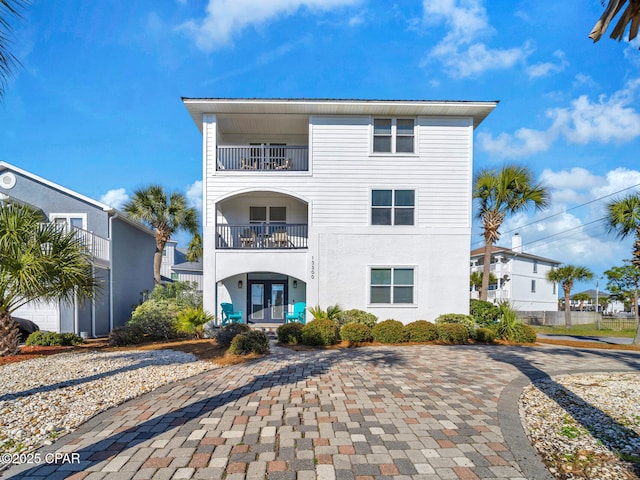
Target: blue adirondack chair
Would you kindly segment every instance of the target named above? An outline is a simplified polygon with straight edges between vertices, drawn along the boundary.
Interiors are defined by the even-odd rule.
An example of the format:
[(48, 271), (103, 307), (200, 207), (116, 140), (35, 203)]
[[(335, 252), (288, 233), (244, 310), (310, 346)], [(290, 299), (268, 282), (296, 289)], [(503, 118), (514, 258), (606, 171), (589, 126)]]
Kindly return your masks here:
[(242, 311), (234, 311), (233, 304), (229, 303), (221, 303), (222, 313), (222, 327), (230, 323), (242, 323), (242, 317), (243, 319)]
[(286, 313), (286, 323), (293, 322), (299, 322), (305, 325), (306, 321), (306, 302), (298, 302), (294, 304), (294, 309), (293, 313)]

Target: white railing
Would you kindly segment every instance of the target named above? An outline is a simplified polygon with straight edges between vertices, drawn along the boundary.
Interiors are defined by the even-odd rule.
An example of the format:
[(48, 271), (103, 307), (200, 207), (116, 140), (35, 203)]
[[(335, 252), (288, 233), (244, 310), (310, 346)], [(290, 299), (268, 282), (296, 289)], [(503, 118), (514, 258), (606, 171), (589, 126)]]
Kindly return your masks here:
[(54, 225), (64, 231), (70, 231), (70, 228), (86, 247), (91, 258), (92, 263), (103, 265), (108, 265), (110, 261), (110, 240), (83, 229), (76, 227), (71, 227), (64, 223), (54, 224), (42, 224), (47, 226)]
[(249, 146), (217, 146), (217, 163), (216, 170), (221, 171), (227, 170), (234, 171), (243, 170), (252, 171), (308, 171), (308, 146), (297, 146), (251, 145)]
[(260, 224), (219, 224), (217, 227), (217, 249), (302, 249), (307, 248), (308, 228), (307, 224), (273, 224), (262, 223)]

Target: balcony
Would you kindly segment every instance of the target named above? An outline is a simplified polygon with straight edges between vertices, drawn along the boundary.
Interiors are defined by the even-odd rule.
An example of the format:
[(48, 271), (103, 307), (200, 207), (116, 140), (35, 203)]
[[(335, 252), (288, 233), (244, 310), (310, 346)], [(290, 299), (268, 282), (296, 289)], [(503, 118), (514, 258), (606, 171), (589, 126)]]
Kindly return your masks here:
[(108, 266), (110, 262), (110, 240), (97, 235), (92, 232), (73, 226), (70, 226), (65, 223), (43, 223), (42, 226), (46, 228), (51, 225), (55, 225), (56, 228), (68, 231), (71, 229), (86, 247), (91, 261), (95, 265)]
[(296, 146), (288, 145), (284, 146), (266, 145), (252, 145), (248, 146), (217, 146), (217, 171), (308, 171), (308, 146)]
[(264, 224), (221, 224), (217, 226), (217, 249), (242, 249), (253, 250), (276, 249), (302, 249), (307, 248), (308, 232), (307, 224)]

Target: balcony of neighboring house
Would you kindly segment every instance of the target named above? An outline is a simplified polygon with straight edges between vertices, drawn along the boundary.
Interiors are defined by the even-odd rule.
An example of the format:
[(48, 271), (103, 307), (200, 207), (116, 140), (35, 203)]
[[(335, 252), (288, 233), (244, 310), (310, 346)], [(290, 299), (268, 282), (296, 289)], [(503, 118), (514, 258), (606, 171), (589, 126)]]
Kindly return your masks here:
[(272, 249), (283, 250), (304, 249), (308, 248), (308, 205), (303, 201), (291, 196), (274, 192), (251, 192), (235, 196), (220, 202), (217, 206), (217, 222), (216, 226), (217, 238), (216, 249), (263, 250)]
[[(110, 240), (94, 233), (75, 226), (69, 225), (65, 223), (57, 223), (53, 223), (57, 228), (67, 231), (73, 231), (75, 234), (87, 248), (90, 258), (91, 263), (97, 266), (109, 266), (110, 262)], [(42, 225), (52, 225), (49, 222)]]
[(309, 167), (308, 156), (308, 147), (303, 145), (286, 145), (262, 144), (258, 145), (230, 146), (217, 146), (217, 171), (253, 171), (291, 172), (308, 171)]

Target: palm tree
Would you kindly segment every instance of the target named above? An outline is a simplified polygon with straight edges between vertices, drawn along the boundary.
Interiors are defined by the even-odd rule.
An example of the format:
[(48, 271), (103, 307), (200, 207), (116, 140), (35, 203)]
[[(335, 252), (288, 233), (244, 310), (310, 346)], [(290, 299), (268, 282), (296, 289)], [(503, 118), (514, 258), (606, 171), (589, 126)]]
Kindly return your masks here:
[(619, 41), (622, 40), (625, 31), (630, 23), (631, 24), (628, 41), (631, 41), (637, 36), (639, 27), (640, 17), (640, 0), (609, 0), (604, 12), (593, 28), (589, 36), (596, 43), (606, 31), (610, 23), (613, 19), (622, 9), (627, 4), (626, 8), (620, 17), (611, 34), (610, 37)]
[(91, 299), (95, 296), (98, 285), (92, 271), (87, 245), (75, 232), (59, 228), (56, 224), (44, 223), (44, 216), (32, 207), (23, 204), (7, 203), (0, 206), (0, 356), (17, 353), (19, 342), (16, 325), (12, 318), (12, 312), (29, 302), (59, 300), (67, 301)]
[[(475, 287), (481, 297), (483, 273), (475, 271), (470, 274), (470, 286)], [(489, 284), (491, 285), (497, 283), (497, 279), (491, 271), (490, 276)]]
[(188, 246), (187, 251), (186, 257), (187, 261), (191, 262), (195, 262), (202, 258), (203, 252), (202, 239), (200, 233), (193, 234), (193, 236)]
[(522, 211), (532, 206), (537, 210), (545, 208), (549, 203), (549, 194), (547, 188), (539, 183), (535, 183), (532, 172), (524, 166), (512, 165), (505, 165), (500, 170), (486, 169), (479, 172), (475, 177), (473, 197), (479, 200), (479, 207), (477, 215), (482, 222), (485, 245), (481, 299), (486, 301), (488, 289), (492, 246), (499, 240), (500, 236), (498, 231), (506, 216)]
[(13, 31), (10, 20), (11, 18), (18, 19), (22, 18), (22, 9), (31, 2), (27, 0), (0, 0), (0, 99), (4, 96), (7, 82), (9, 78), (12, 74), (12, 70), (21, 64), (18, 60), (8, 49)]
[(584, 292), (573, 295), (573, 300), (575, 301), (579, 301), (579, 307), (580, 311), (584, 310), (584, 301), (588, 301), (592, 298), (591, 297), (588, 293)]
[(632, 253), (633, 255), (631, 262), (636, 268), (640, 268), (640, 193), (632, 193), (625, 197), (613, 200), (606, 205), (607, 211), (606, 223), (609, 232), (615, 232), (618, 237), (622, 239), (633, 233), (635, 234), (635, 240)]
[(547, 279), (552, 282), (561, 283), (564, 293), (565, 322), (567, 327), (571, 327), (570, 297), (570, 293), (575, 282), (583, 282), (589, 280), (593, 277), (593, 273), (588, 267), (571, 265), (563, 265), (554, 270), (550, 270), (547, 274)]
[(174, 233), (183, 230), (195, 235), (199, 234), (199, 227), (198, 214), (195, 208), (187, 206), (187, 201), (184, 195), (177, 192), (171, 193), (168, 197), (162, 186), (152, 185), (147, 188), (136, 190), (131, 200), (124, 205), (124, 211), (132, 218), (140, 221), (155, 229), (154, 280), (156, 285), (161, 283), (161, 275), (160, 275), (163, 251), (168, 241)]

